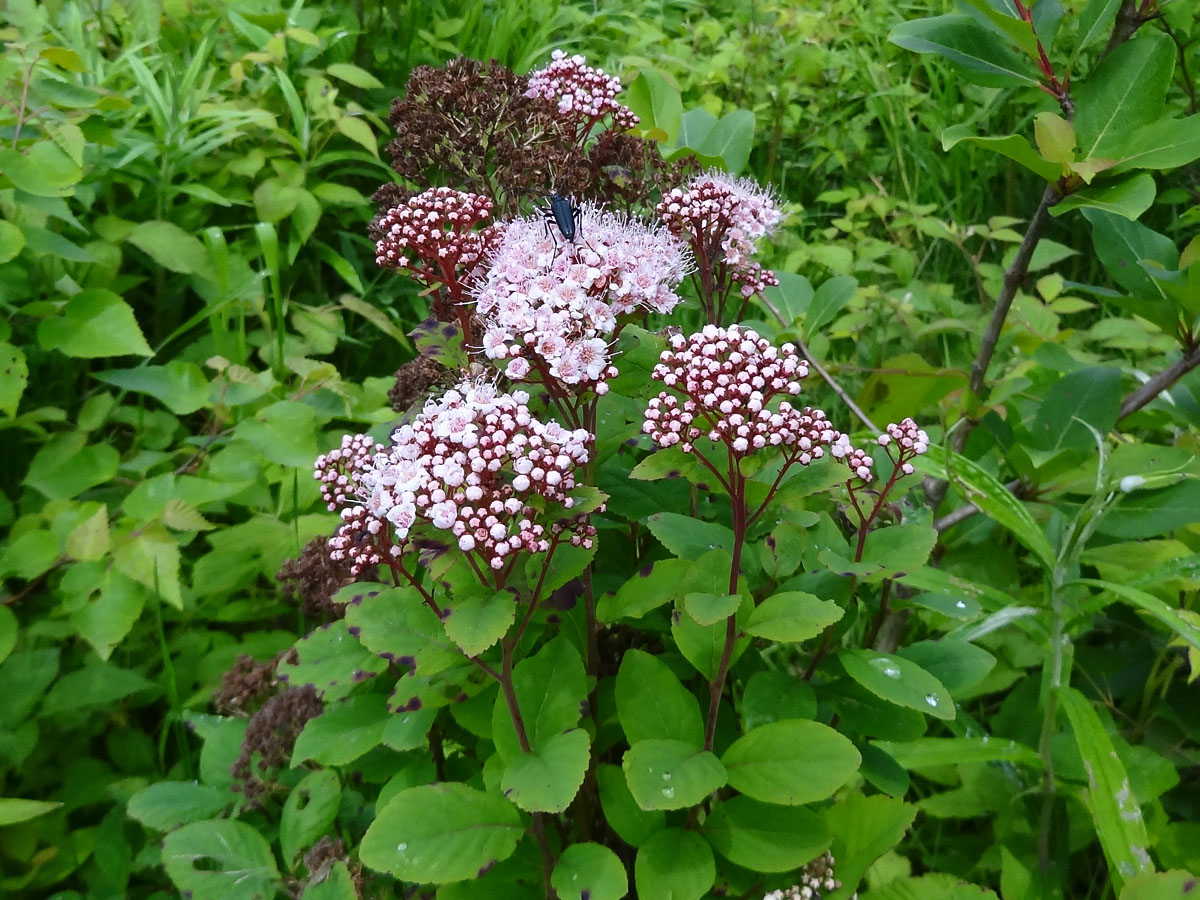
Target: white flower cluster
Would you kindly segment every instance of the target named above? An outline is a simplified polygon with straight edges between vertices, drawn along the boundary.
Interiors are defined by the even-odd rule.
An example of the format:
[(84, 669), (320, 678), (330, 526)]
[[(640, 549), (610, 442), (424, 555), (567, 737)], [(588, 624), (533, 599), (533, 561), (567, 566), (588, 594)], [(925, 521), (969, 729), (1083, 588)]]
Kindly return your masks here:
[(317, 459), (315, 477), (324, 484), (341, 488), (338, 500), (353, 501), (342, 509), (343, 524), (330, 543), (332, 559), (351, 559), (353, 571), (384, 561), (382, 546), (392, 558), (403, 554), (410, 531), (421, 521), (450, 533), (462, 551), (478, 553), (494, 570), (502, 567), (507, 556), (519, 551), (544, 552), (549, 548), (545, 527), (534, 520), (537, 511), (528, 502), (537, 495), (571, 508), (576, 469), (587, 463), (592, 436), (585, 430), (566, 430), (554, 422), (543, 423), (530, 414), (525, 392), (500, 393), (490, 381), (467, 381), (427, 404), (414, 423), (397, 428), (390, 447), (365, 456), (363, 440), (350, 439), (355, 453), (332, 452)]
[(476, 295), (476, 313), (483, 325), (483, 352), (493, 360), (508, 360), (506, 374), (511, 380), (555, 380), (567, 385), (592, 385), (599, 394), (607, 390), (602, 381), (617, 374), (610, 360), (610, 343), (620, 327), (619, 317), (638, 311), (671, 312), (680, 301), (674, 289), (688, 272), (687, 248), (662, 229), (647, 227), (624, 216), (583, 205), (574, 242), (562, 246), (542, 218), (522, 218), (507, 224), (503, 238), (490, 256), (490, 268)]

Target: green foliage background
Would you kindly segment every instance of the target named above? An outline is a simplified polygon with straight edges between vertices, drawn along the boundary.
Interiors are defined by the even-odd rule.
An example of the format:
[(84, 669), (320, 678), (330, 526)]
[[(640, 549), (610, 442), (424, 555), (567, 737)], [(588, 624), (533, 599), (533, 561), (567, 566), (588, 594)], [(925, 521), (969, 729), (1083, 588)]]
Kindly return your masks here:
[[(910, 661), (924, 665), (947, 636), (978, 643), (990, 661), (945, 685), (961, 710), (953, 726), (915, 741), (900, 713), (891, 732), (855, 735), (872, 794), (857, 793), (825, 817), (848, 868), (868, 897), (959, 897), (958, 878), (992, 887), (1006, 899), (1051, 895), (1036, 873), (1041, 807), (1037, 708), (1048, 635), (1071, 635), (1076, 676), (1051, 727), (1054, 764), (1065, 787), (1051, 812), (1060, 884), (1074, 897), (1116, 897), (1122, 885), (1108, 876), (1130, 812), (1094, 801), (1088, 770), (1131, 790), (1159, 869), (1200, 870), (1200, 696), (1197, 692), (1200, 376), (1184, 373), (1156, 400), (1125, 415), (1121, 397), (1196, 348), (1198, 195), (1195, 159), (1123, 171), (1084, 210), (1056, 209), (1016, 294), (981, 407), (966, 390), (979, 337), (1047, 181), (1069, 172), (1075, 157), (1050, 160), (1053, 100), (1029, 84), (971, 79), (897, 25), (950, 11), (942, 2), (558, 2), (359, 2), (2, 0), (0, 77), (0, 530), (0, 893), (13, 896), (165, 898), (188, 886), (200, 896), (355, 896), (346, 867), (320, 882), (298, 859), (326, 831), (361, 837), (377, 799), (430, 781), (422, 752), (366, 734), (361, 755), (338, 756), (369, 700), (349, 710), (332, 735), (308, 734), (309, 767), (286, 771), (262, 809), (234, 819), (230, 771), (247, 723), (212, 714), (211, 698), (239, 654), (270, 660), (313, 628), (275, 579), (282, 564), (333, 527), (307, 469), (343, 430), (388, 428), (390, 373), (415, 353), (408, 333), (426, 314), (415, 284), (374, 267), (370, 194), (393, 174), (381, 157), (387, 107), (414, 68), (464, 55), (528, 72), (559, 46), (621, 75), (650, 135), (663, 145), (774, 186), (792, 213), (769, 253), (783, 283), (753, 315), (768, 333), (797, 336), (877, 424), (913, 415), (940, 443), (964, 406), (982, 420), (957, 455), (935, 447), (924, 472), (952, 482), (943, 516), (972, 502), (986, 514), (942, 524), (936, 568), (905, 572)], [(1181, 0), (1137, 36), (1172, 52), (1155, 117), (1194, 143), (1200, 20)], [(1055, 40), (1084, 77), (1103, 51), (1086, 26), (1119, 4), (1064, 2)], [(775, 580), (825, 565), (799, 536)], [(237, 887), (179, 861), (191, 852), (247, 873)], [(688, 859), (688, 831), (653, 838), (662, 857)], [(1028, 151), (1002, 152), (978, 138), (1022, 135)], [(928, 529), (935, 515), (910, 497), (905, 515)], [(620, 621), (623, 571), (604, 587)], [(1112, 497), (1122, 479), (1147, 479), (1118, 503)], [(813, 378), (815, 405), (839, 402)], [(880, 834), (857, 834), (860, 821), (882, 823)], [(985, 734), (1017, 744), (988, 751)], [(645, 812), (629, 803), (632, 834)]]

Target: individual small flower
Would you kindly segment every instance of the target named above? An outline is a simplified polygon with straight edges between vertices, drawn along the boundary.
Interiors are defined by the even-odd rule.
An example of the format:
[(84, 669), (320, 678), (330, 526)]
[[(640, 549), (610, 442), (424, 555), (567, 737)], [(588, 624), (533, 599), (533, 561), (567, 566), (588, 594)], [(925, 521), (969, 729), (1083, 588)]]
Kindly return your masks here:
[[(461, 550), (477, 554), (490, 568), (501, 569), (512, 554), (544, 552), (550, 547), (546, 527), (537, 521), (538, 508), (530, 504), (537, 496), (571, 509), (577, 471), (588, 462), (592, 437), (586, 430), (566, 430), (554, 422), (544, 423), (531, 416), (525, 392), (501, 393), (489, 380), (465, 381), (436, 400), (431, 399), (414, 421), (395, 430), (390, 448), (378, 445), (368, 459), (361, 436), (342, 441), (349, 451), (336, 451), (318, 458), (315, 475), (335, 506), (340, 504), (343, 523), (329, 543), (332, 559), (349, 559), (354, 568), (398, 558), (408, 549), (410, 533), (422, 523), (450, 534)], [(576, 530), (570, 538), (588, 547), (591, 537)]]
[(622, 89), (620, 78), (606, 74), (603, 70), (588, 66), (583, 55), (567, 56), (563, 50), (554, 50), (549, 65), (530, 74), (525, 97), (539, 97), (557, 103), (558, 113), (576, 127), (577, 137), (584, 138), (594, 125), (606, 116), (611, 115), (615, 126), (624, 131), (639, 124), (639, 117), (615, 99)]
[[(928, 434), (918, 426), (912, 418), (908, 417), (898, 423), (889, 424), (886, 428), (885, 433), (880, 435), (877, 440), (878, 444), (886, 449), (889, 455), (905, 475), (913, 474), (915, 470), (910, 460), (918, 455), (922, 455), (928, 450), (929, 442)], [(897, 451), (894, 455), (891, 449), (893, 441)]]
[(742, 456), (769, 446), (785, 448), (787, 462), (806, 465), (819, 458), (842, 437), (821, 411), (807, 407), (796, 409), (787, 398), (800, 394), (800, 381), (808, 375), (808, 363), (799, 357), (791, 343), (776, 348), (754, 331), (734, 325), (726, 329), (711, 324), (689, 338), (673, 334), (670, 349), (663, 352), (651, 376), (671, 389), (650, 400), (644, 416), (643, 431), (663, 448), (679, 444), (684, 452), (692, 452), (694, 441), (701, 437), (727, 445), (735, 455)]
[(773, 194), (749, 179), (737, 178), (724, 173), (710, 171), (694, 176), (685, 186), (667, 191), (655, 210), (670, 231), (690, 243), (701, 265), (724, 262), (737, 268), (748, 264), (748, 258), (754, 254), (757, 241), (772, 232), (783, 218)]
[(475, 293), (475, 311), (483, 326), (482, 351), (493, 360), (509, 360), (506, 373), (517, 381), (536, 374), (541, 381), (552, 380), (571, 387), (582, 385), (598, 389), (618, 372), (611, 362), (611, 345), (620, 330), (622, 317), (638, 312), (670, 313), (681, 300), (674, 289), (688, 272), (687, 248), (661, 228), (647, 227), (627, 217), (582, 204), (575, 241), (565, 245), (541, 217), (517, 219), (506, 225), (504, 236), (489, 257), (490, 268)]

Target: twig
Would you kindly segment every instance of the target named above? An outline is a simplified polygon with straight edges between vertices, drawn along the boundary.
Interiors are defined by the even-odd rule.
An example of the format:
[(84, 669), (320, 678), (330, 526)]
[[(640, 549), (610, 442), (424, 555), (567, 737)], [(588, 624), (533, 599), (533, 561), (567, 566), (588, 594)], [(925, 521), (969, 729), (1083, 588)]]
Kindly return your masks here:
[(1191, 349), (1175, 363), (1157, 374), (1141, 385), (1122, 401), (1118, 421), (1138, 411), (1155, 399), (1159, 394), (1168, 389), (1182, 377), (1200, 365), (1200, 344)]

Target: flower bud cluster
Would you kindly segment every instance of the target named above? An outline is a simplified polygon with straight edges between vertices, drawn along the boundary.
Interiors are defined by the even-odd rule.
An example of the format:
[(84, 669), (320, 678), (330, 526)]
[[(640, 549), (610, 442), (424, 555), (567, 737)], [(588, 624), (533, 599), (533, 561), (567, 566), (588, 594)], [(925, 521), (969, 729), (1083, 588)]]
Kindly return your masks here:
[(788, 449), (789, 461), (806, 465), (824, 455), (825, 449), (842, 437), (819, 409), (793, 407), (786, 398), (800, 393), (800, 381), (808, 375), (808, 363), (799, 357), (791, 343), (777, 349), (754, 331), (733, 325), (726, 329), (711, 324), (687, 339), (678, 334), (671, 337), (671, 349), (663, 352), (651, 376), (670, 388), (648, 403), (642, 430), (663, 448), (679, 444), (684, 452), (692, 452), (694, 440), (702, 436), (726, 445), (740, 456), (771, 445)]
[(765, 291), (767, 287), (780, 285), (779, 279), (773, 271), (764, 268), (759, 264), (755, 262), (734, 267), (731, 272), (731, 279), (735, 282), (741, 284), (740, 294), (747, 298)]
[[(879, 436), (877, 442), (882, 447), (887, 448), (889, 454), (905, 475), (913, 474), (915, 470), (910, 461), (915, 456), (924, 454), (928, 450), (929, 442), (928, 434), (918, 426), (912, 418), (908, 417), (898, 423), (889, 424), (886, 428), (886, 433)], [(897, 449), (897, 454), (893, 456), (891, 449), (893, 442)]]
[[(365, 566), (400, 556), (407, 549), (409, 534), (421, 523), (451, 533), (461, 551), (477, 553), (492, 569), (502, 568), (507, 557), (520, 551), (545, 552), (549, 547), (545, 526), (536, 521), (537, 509), (529, 503), (538, 496), (571, 509), (576, 470), (587, 462), (592, 435), (582, 429), (570, 431), (553, 422), (543, 423), (530, 415), (526, 393), (501, 394), (490, 381), (467, 381), (427, 404), (414, 422), (395, 430), (390, 448), (378, 447), (364, 462), (361, 439), (348, 438), (352, 453), (318, 458), (315, 477), (327, 486), (330, 504), (351, 503), (342, 507), (343, 524), (330, 542), (332, 559), (350, 559), (354, 575)], [(589, 547), (591, 536), (575, 529), (571, 542)]]
[(461, 192), (445, 187), (436, 187), (411, 198), (403, 205), (391, 209), (382, 215), (377, 224), (382, 236), (376, 243), (376, 263), (382, 267), (411, 270), (413, 275), (425, 285), (462, 281), (471, 275), (490, 247), (497, 243), (501, 229), (494, 224), (475, 231), (475, 226), (490, 219), (493, 207), (492, 201), (480, 195)]
[(852, 446), (848, 435), (843, 434), (830, 448), (830, 454), (836, 459), (844, 464), (859, 478), (865, 483), (870, 483), (873, 479), (872, 467), (874, 463), (874, 459), (862, 450)]
[(620, 79), (606, 74), (600, 69), (588, 66), (583, 55), (568, 56), (561, 50), (554, 50), (549, 65), (530, 74), (525, 97), (541, 97), (557, 104), (558, 112), (576, 127), (581, 136), (585, 136), (594, 124), (607, 115), (612, 114), (614, 125), (621, 130), (627, 130), (636, 126), (640, 120), (633, 112), (615, 99), (622, 89)]
[(662, 229), (647, 227), (628, 218), (585, 204), (580, 211), (575, 240), (567, 245), (542, 218), (522, 218), (507, 224), (502, 240), (489, 257), (490, 268), (476, 292), (476, 313), (483, 325), (483, 352), (492, 360), (507, 360), (506, 376), (516, 381), (553, 379), (567, 386), (590, 385), (601, 395), (607, 389), (604, 380), (618, 374), (610, 359), (610, 343), (620, 328), (619, 317), (638, 311), (671, 312), (681, 300), (674, 289), (687, 273), (689, 262), (686, 247)]
[(712, 265), (721, 260), (741, 271), (743, 284), (753, 277), (746, 269), (758, 240), (772, 231), (783, 218), (772, 194), (751, 180), (716, 172), (707, 172), (693, 177), (683, 188), (675, 188), (665, 194), (655, 210), (670, 231), (690, 243), (701, 260), (708, 260)]
[[(825, 851), (822, 855), (807, 864), (802, 871), (800, 883), (787, 888), (771, 891), (764, 896), (763, 900), (818, 900), (823, 896), (839, 889), (843, 885), (834, 876), (835, 859), (829, 851)], [(851, 900), (857, 897), (856, 893)]]

